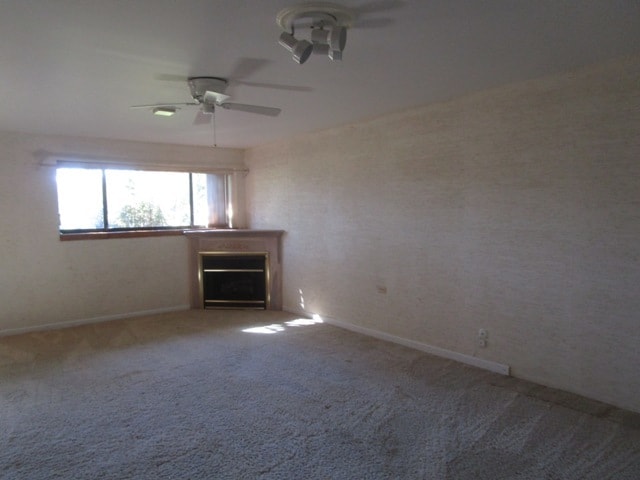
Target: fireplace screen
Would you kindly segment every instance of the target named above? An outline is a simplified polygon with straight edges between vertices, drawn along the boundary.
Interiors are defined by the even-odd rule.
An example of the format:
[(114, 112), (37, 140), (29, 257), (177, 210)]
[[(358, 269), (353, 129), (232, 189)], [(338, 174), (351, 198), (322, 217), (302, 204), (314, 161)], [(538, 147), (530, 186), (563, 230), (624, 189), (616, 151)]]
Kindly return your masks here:
[(268, 305), (268, 253), (236, 253), (200, 252), (201, 289), (204, 308), (228, 309), (237, 308), (266, 309)]

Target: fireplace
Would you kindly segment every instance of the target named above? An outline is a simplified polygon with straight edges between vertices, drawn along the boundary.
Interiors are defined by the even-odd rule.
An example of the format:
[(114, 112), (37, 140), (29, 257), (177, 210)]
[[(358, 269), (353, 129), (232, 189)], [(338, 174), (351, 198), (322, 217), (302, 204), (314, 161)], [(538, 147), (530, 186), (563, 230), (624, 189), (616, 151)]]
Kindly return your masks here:
[(251, 230), (215, 229), (213, 230), (190, 230), (183, 232), (189, 238), (189, 266), (191, 283), (191, 307), (195, 309), (212, 308), (244, 308), (278, 310), (282, 310), (282, 255), (281, 238), (284, 232), (280, 230)]
[(269, 271), (268, 252), (221, 253), (217, 252), (199, 252), (200, 286), (204, 309), (212, 309), (238, 308), (247, 309), (266, 309), (269, 305), (269, 297), (267, 288), (269, 284)]

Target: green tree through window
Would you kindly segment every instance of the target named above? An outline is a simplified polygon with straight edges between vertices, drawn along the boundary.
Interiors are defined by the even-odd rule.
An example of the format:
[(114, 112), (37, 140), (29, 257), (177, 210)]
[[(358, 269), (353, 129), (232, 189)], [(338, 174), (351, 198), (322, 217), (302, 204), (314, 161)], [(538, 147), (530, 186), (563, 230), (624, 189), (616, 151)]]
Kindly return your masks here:
[(146, 201), (141, 201), (140, 203), (133, 205), (125, 205), (120, 212), (118, 216), (118, 225), (124, 228), (138, 228), (152, 226), (168, 226), (167, 222), (162, 211), (158, 206)]

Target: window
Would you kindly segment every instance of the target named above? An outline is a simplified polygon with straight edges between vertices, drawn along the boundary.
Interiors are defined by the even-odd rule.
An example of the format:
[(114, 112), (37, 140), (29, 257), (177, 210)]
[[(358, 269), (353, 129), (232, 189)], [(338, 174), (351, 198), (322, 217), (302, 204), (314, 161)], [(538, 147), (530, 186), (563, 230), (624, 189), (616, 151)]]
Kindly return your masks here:
[(56, 171), (60, 234), (193, 228), (212, 226), (228, 226), (226, 215), (227, 193), (227, 175), (168, 171), (130, 170), (115, 168), (92, 168), (59, 166)]

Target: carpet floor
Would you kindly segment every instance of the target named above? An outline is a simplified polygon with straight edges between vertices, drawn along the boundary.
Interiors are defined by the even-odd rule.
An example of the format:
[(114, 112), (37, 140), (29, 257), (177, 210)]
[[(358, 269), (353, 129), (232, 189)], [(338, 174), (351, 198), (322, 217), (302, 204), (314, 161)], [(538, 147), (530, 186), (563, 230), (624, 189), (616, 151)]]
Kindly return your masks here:
[(0, 338), (0, 478), (5, 479), (578, 479), (640, 479), (640, 428), (637, 415), (571, 395), (494, 374), (282, 312), (187, 311)]

